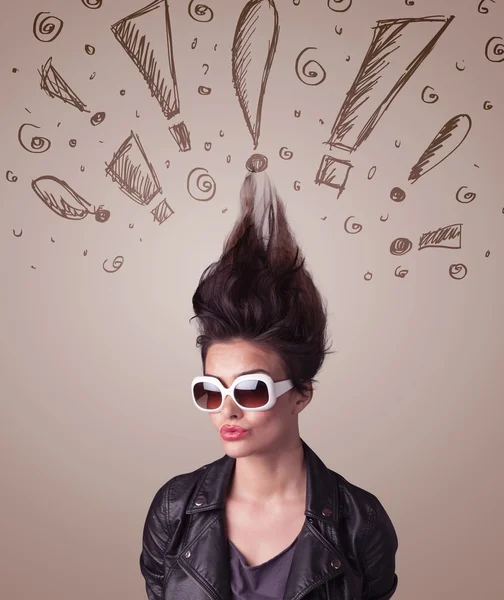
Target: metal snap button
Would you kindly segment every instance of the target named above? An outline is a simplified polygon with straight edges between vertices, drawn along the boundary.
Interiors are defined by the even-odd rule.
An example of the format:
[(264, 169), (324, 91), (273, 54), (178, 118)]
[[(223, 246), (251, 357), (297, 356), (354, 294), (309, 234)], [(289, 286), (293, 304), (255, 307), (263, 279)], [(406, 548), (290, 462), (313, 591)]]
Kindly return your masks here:
[(325, 516), (330, 516), (332, 514), (332, 510), (328, 507), (326, 507), (322, 510), (322, 514)]
[(337, 569), (341, 567), (341, 562), (340, 560), (336, 558), (331, 561), (331, 566)]
[(204, 496), (201, 495), (197, 497), (195, 503), (196, 506), (201, 506), (204, 502), (205, 499)]
[(187, 551), (184, 556), (186, 557), (184, 558), (189, 558), (191, 556), (191, 552), (189, 551)]

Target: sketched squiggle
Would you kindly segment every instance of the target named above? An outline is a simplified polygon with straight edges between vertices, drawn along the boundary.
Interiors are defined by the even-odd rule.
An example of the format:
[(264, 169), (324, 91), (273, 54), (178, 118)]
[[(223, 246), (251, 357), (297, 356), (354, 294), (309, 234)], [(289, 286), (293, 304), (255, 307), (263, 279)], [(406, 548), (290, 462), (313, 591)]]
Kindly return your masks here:
[(102, 5), (102, 0), (81, 0), (85, 7), (89, 8), (90, 9), (99, 9)]
[(376, 166), (372, 166), (368, 172), (367, 178), (369, 179), (367, 180), (371, 180), (374, 176), (376, 172), (377, 168)]
[(195, 0), (191, 0), (188, 6), (188, 13), (191, 18), (196, 21), (201, 22), (208, 22), (212, 20), (214, 16), (212, 9), (208, 6), (204, 4), (198, 4), (193, 8)]
[[(487, 0), (481, 0), (478, 6), (478, 12), (481, 14), (487, 14), (489, 11), (488, 7), (484, 6), (483, 6), (486, 1)], [(495, 4), (495, 0), (488, 0), (490, 1)]]
[(288, 160), (292, 159), (293, 155), (293, 153), (292, 151), (287, 149), (287, 147), (281, 147), (279, 153), (280, 158), (285, 159), (283, 160)]
[(347, 228), (347, 224), (350, 219), (355, 218), (354, 216), (350, 216), (345, 220), (344, 225), (344, 231), (350, 234), (354, 234), (359, 233), (362, 229), (363, 228), (361, 224), (357, 223), (351, 223), (352, 231)]
[(89, 55), (94, 55), (95, 53), (95, 47), (89, 44), (86, 44), (85, 47), (85, 52)]
[(329, 9), (335, 12), (345, 12), (351, 8), (352, 4), (352, 0), (328, 0), (327, 4)]
[(91, 125), (96, 126), (102, 123), (106, 117), (106, 113), (104, 112), (96, 112), (90, 119), (90, 121)]
[(391, 254), (396, 256), (403, 255), (410, 251), (412, 248), (412, 243), (409, 239), (405, 238), (396, 238), (391, 244), (389, 249)]
[[(430, 86), (425, 86), (423, 90), (422, 91), (421, 98), (423, 102), (431, 104), (436, 102), (439, 100), (439, 96), (435, 93), (434, 94), (434, 89)], [(431, 89), (433, 93), (429, 93), (428, 96), (429, 100), (428, 101), (425, 97), (425, 93), (427, 89)]]
[(455, 263), (449, 266), (449, 274), (453, 279), (460, 280), (464, 278), (467, 274), (467, 268), (464, 264), (460, 263)]
[(407, 274), (409, 271), (406, 269), (399, 270), (400, 268), (400, 266), (398, 266), (395, 270), (394, 274), (395, 274), (396, 277), (404, 278)]
[(31, 153), (42, 153), (47, 151), (51, 146), (51, 141), (45, 137), (35, 136), (32, 137), (28, 146), (22, 139), (23, 135), (23, 131), (25, 127), (33, 127), (40, 130), (40, 127), (29, 123), (25, 123), (19, 128), (18, 135), (18, 140), (22, 147), (26, 150)]
[(472, 192), (465, 192), (463, 196), (465, 200), (460, 199), (460, 193), (463, 189), (467, 189), (467, 186), (461, 186), (456, 193), (456, 200), (461, 203), (469, 203), (473, 201), (476, 197), (476, 193)]
[(15, 176), (11, 170), (8, 170), (6, 173), (6, 177), (7, 181), (12, 182), (17, 182), (18, 178), (16, 175)]
[[(187, 190), (191, 197), (199, 201), (209, 201), (215, 196), (216, 190), (216, 184), (213, 178), (208, 173), (207, 169), (200, 167), (196, 167), (189, 172), (187, 179)], [(204, 193), (202, 194), (194, 195), (191, 190), (193, 183), (198, 191)]]
[[(297, 76), (304, 84), (312, 86), (320, 85), (326, 78), (326, 72), (322, 65), (313, 59), (308, 61), (303, 64), (301, 70), (299, 65), (302, 55), (309, 50), (317, 50), (317, 47), (307, 47), (302, 50), (296, 59), (295, 70)], [(313, 63), (320, 68), (317, 70), (311, 70), (307, 71), (308, 65)]]
[(109, 259), (107, 259), (104, 261), (102, 266), (104, 270), (108, 273), (114, 273), (118, 271), (122, 266), (124, 262), (124, 257), (120, 255), (118, 255), (113, 259), (112, 264), (112, 269), (107, 269), (105, 266)]
[[(63, 21), (59, 18), (47, 12), (41, 12), (36, 15), (33, 25), (33, 34), (38, 41), (47, 43), (55, 40), (61, 32), (63, 25)], [(41, 15), (45, 15), (50, 15), (41, 19), (40, 20)]]
[[(504, 42), (503, 37), (495, 36), (489, 39), (485, 47), (485, 55), (487, 59), (491, 62), (504, 62)], [(492, 58), (494, 57), (500, 57), (498, 58)]]

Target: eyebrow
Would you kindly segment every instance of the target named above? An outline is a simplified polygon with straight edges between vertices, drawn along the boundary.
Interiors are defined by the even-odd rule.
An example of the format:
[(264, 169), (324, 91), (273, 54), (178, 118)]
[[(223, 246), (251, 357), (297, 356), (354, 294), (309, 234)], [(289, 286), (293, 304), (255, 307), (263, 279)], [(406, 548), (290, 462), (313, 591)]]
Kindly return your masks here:
[[(258, 369), (254, 369), (247, 371), (242, 372), (234, 375), (234, 379), (242, 375), (245, 375), (257, 373), (264, 373), (270, 376), (271, 378), (271, 373), (264, 369), (256, 368)], [(224, 385), (224, 382), (218, 377), (209, 373), (204, 373), (204, 375), (209, 377), (213, 377), (217, 379)]]

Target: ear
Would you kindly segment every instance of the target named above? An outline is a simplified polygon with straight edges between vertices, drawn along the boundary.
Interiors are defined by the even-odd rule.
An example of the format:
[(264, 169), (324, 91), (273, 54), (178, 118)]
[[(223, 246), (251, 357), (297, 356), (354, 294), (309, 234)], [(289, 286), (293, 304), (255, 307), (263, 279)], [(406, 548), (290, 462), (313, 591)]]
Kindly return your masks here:
[(306, 392), (302, 393), (296, 391), (296, 395), (295, 408), (297, 413), (298, 413), (305, 409), (310, 402), (312, 398), (313, 394), (313, 387), (310, 382), (309, 388)]

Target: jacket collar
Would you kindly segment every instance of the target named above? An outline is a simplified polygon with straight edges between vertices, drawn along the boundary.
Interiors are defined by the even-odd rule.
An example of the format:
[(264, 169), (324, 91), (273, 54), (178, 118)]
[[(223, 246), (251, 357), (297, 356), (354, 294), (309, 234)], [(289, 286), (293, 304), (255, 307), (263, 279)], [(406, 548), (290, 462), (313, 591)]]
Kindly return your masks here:
[[(180, 567), (196, 581), (207, 597), (216, 600), (231, 600), (231, 575), (229, 561), (229, 552), (225, 522), (225, 499), (228, 486), (237, 460), (225, 454), (223, 457), (203, 467), (203, 475), (199, 480), (186, 508), (186, 513), (190, 515), (188, 529), (177, 557)], [(338, 487), (330, 471), (310, 447), (301, 439), (307, 467), (305, 521), (298, 537), (283, 599), (300, 598), (315, 587), (324, 586), (327, 581), (348, 571), (350, 567), (343, 551), (338, 546), (338, 514), (339, 510)]]

